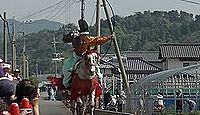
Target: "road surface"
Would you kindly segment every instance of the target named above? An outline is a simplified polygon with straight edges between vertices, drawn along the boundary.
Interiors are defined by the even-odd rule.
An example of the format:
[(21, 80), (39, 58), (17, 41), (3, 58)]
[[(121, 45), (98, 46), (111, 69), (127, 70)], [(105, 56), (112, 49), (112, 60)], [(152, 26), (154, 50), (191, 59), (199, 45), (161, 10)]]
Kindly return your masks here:
[(39, 106), (40, 106), (40, 115), (72, 115), (71, 110), (70, 112), (69, 108), (66, 108), (62, 102), (63, 101), (53, 101), (47, 100), (47, 94), (46, 92), (42, 92), (41, 94)]

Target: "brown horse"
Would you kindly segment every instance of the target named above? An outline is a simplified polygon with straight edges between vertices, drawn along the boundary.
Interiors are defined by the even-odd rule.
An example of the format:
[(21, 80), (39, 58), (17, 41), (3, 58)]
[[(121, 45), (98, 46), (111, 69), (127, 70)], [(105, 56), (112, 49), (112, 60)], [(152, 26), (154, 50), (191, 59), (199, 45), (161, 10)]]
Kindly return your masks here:
[(99, 82), (97, 73), (98, 59), (99, 58), (97, 53), (93, 51), (89, 50), (91, 51), (87, 51), (86, 54), (83, 55), (83, 57), (77, 65), (77, 66), (72, 76), (71, 93), (71, 98), (70, 96), (72, 106), (72, 110), (73, 114), (77, 113), (77, 115), (83, 115), (88, 113), (92, 115), (93, 115), (94, 110), (96, 101), (102, 94), (102, 92), (101, 87)]

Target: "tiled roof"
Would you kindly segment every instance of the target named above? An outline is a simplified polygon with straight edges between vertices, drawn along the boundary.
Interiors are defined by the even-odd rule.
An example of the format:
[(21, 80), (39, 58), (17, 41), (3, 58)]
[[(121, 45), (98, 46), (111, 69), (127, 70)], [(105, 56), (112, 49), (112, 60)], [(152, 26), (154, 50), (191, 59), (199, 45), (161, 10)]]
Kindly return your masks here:
[(159, 61), (158, 57), (159, 53), (159, 51), (122, 51), (122, 55), (124, 55), (128, 57), (138, 57), (146, 61)]
[(181, 44), (162, 44), (159, 49), (159, 57), (160, 59), (169, 58), (200, 58), (200, 43), (196, 44), (185, 44), (181, 43), (183, 44), (179, 43)]
[[(135, 73), (148, 71), (150, 71), (146, 73), (151, 73), (156, 71), (160, 71), (161, 69), (150, 63), (144, 60), (139, 57), (127, 57), (127, 61), (123, 61), (127, 63), (123, 65), (126, 67), (125, 68), (128, 73)], [(114, 66), (117, 66), (117, 68), (119, 64), (117, 64), (117, 63), (115, 60), (113, 64), (113, 59), (117, 59), (116, 58), (114, 55), (112, 56), (109, 54), (108, 57), (106, 56), (102, 59), (106, 62), (100, 64), (100, 68), (114, 68)], [(110, 55), (111, 57), (109, 57)]]
[(144, 59), (132, 57), (128, 57), (127, 60), (127, 67), (125, 69), (129, 71), (160, 71), (161, 69), (152, 64), (148, 62), (143, 60)]

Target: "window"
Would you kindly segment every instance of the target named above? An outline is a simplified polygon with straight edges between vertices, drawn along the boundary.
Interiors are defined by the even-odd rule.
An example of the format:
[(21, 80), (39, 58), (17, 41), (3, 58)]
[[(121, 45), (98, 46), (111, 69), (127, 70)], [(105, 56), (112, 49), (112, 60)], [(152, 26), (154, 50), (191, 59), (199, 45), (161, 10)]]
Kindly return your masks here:
[(195, 62), (192, 62), (188, 63), (190, 62), (185, 62), (184, 64), (183, 62), (183, 67), (194, 65), (198, 64)]
[(190, 66), (190, 63), (183, 63), (183, 67)]

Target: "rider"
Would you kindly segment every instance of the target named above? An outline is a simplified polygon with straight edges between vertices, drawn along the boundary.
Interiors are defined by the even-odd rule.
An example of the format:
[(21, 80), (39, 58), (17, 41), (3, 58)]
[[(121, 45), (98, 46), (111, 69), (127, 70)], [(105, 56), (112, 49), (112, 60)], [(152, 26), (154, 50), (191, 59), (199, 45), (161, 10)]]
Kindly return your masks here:
[(74, 51), (78, 56), (82, 56), (87, 50), (92, 48), (92, 50), (95, 46), (100, 45), (105, 43), (109, 40), (112, 39), (112, 36), (103, 36), (97, 37), (89, 35), (88, 26), (86, 21), (82, 19), (81, 19), (78, 21), (80, 29), (79, 32), (80, 33), (79, 36), (75, 37), (75, 39), (73, 39), (72, 43), (74, 50)]
[[(97, 37), (89, 35), (89, 33), (88, 26), (86, 21), (82, 19), (81, 19), (78, 21), (80, 29), (79, 32), (79, 36), (75, 37), (72, 42), (73, 50), (75, 53), (77, 55), (81, 57), (84, 54), (89, 50), (91, 49), (96, 50), (96, 46), (99, 45), (106, 43), (108, 40), (112, 39), (112, 38), (111, 34), (110, 36), (103, 36)], [(75, 71), (80, 59), (78, 59), (74, 65), (73, 70), (72, 68), (71, 74)], [(102, 77), (102, 73), (101, 75), (99, 67), (97, 64), (97, 74), (100, 79)], [(68, 84), (70, 84), (71, 86), (72, 78), (73, 75), (71, 75), (70, 75), (70, 79), (68, 80)], [(69, 86), (66, 88), (70, 90), (70, 86)]]

